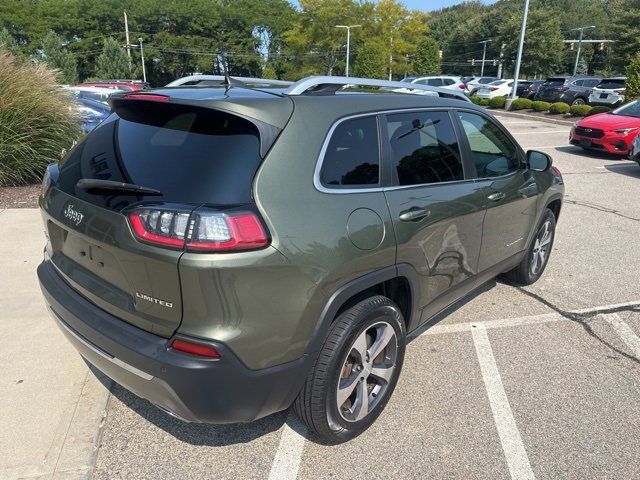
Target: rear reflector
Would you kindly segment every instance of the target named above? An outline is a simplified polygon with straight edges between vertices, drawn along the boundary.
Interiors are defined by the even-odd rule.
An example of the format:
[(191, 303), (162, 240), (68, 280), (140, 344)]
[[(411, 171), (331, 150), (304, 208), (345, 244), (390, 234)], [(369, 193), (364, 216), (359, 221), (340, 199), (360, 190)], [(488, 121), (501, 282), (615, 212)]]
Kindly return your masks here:
[(175, 339), (171, 344), (171, 348), (175, 350), (194, 355), (204, 357), (217, 359), (221, 358), (220, 353), (214, 348), (208, 345), (197, 343), (179, 339)]
[(138, 93), (134, 93), (132, 94), (126, 94), (123, 98), (127, 100), (141, 100), (159, 102), (168, 102), (170, 97), (163, 95), (152, 94)]

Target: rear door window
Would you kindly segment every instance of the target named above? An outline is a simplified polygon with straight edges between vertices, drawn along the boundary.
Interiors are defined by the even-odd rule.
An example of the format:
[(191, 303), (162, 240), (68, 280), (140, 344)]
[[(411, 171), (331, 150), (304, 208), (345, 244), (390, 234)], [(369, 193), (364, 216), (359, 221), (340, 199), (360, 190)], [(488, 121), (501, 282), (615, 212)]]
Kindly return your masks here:
[(464, 179), (463, 167), (456, 137), (448, 112), (425, 111), (387, 115), (387, 128), (391, 150), (392, 167), (397, 178), (397, 184), (403, 186), (455, 181)]
[(443, 80), (439, 78), (435, 78), (433, 79), (428, 79), (427, 84), (427, 85), (434, 86), (442, 86), (443, 84)]
[(334, 188), (359, 188), (379, 186), (380, 160), (377, 120), (375, 116), (347, 120), (341, 123), (335, 128), (323, 157), (320, 178), (322, 185)]
[(481, 115), (465, 112), (457, 112), (466, 135), (476, 169), (478, 178), (499, 177), (517, 171), (520, 167), (516, 146), (498, 127), (489, 120)]
[(253, 124), (239, 117), (216, 110), (158, 103), (151, 105), (133, 105), (119, 110), (119, 115), (113, 114), (87, 137), (61, 162), (59, 184), (63, 191), (100, 206), (119, 209), (143, 198), (135, 195), (116, 195), (92, 194), (75, 187), (80, 178), (107, 180), (130, 183), (159, 190), (163, 194), (150, 199), (182, 203), (224, 205), (250, 203), (252, 198), (251, 190), (253, 177), (261, 161), (259, 132)]

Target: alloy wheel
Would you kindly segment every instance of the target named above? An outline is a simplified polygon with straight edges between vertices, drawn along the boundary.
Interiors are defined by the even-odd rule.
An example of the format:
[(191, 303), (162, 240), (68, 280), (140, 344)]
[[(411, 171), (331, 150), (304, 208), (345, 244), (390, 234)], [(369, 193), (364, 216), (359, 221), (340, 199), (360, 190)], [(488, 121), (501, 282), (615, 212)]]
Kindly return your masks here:
[(553, 232), (551, 227), (551, 223), (548, 219), (540, 228), (536, 236), (533, 249), (531, 255), (531, 274), (534, 276), (538, 275), (542, 270), (547, 262), (552, 239), (553, 237)]
[(364, 419), (376, 406), (385, 395), (396, 367), (398, 345), (397, 338), (394, 328), (388, 323), (383, 320), (368, 327), (359, 334), (351, 346), (343, 363), (337, 385), (336, 400), (339, 414), (346, 422), (355, 422)]

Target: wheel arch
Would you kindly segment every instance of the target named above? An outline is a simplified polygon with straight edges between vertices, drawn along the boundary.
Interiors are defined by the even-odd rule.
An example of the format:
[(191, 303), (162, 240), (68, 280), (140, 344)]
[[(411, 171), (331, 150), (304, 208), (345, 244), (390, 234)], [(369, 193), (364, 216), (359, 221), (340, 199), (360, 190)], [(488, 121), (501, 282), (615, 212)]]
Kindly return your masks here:
[(414, 330), (418, 325), (420, 318), (420, 310), (418, 306), (419, 299), (417, 286), (418, 282), (417, 273), (414, 268), (407, 264), (399, 264), (383, 268), (372, 272), (348, 282), (333, 293), (323, 309), (306, 351), (307, 354), (320, 351), (331, 326), (337, 317), (344, 311), (369, 296), (380, 294), (386, 296), (399, 305), (404, 317), (407, 332)]

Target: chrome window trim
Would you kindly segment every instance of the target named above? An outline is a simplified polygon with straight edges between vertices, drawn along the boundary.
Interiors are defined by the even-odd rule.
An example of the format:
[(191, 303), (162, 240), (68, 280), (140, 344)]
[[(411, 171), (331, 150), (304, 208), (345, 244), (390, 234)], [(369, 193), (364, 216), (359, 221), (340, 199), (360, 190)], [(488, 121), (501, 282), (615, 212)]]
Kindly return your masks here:
[[(453, 184), (461, 184), (474, 182), (490, 179), (500, 179), (511, 175), (517, 172), (509, 172), (508, 174), (498, 177), (475, 178), (443, 182), (407, 185), (393, 186), (384, 187), (384, 186), (356, 188), (330, 188), (323, 185), (320, 179), (320, 173), (326, 152), (333, 133), (338, 126), (345, 121), (356, 118), (381, 115), (429, 111), (443, 111), (452, 109), (476, 113), (492, 121), (491, 117), (477, 110), (461, 107), (463, 108), (441, 107), (423, 107), (417, 108), (386, 110), (351, 115), (336, 120), (327, 133), (317, 160), (313, 180), (314, 186), (320, 193), (337, 194), (375, 193), (398, 190)], [(382, 172), (382, 158), (380, 158), (380, 172)]]

